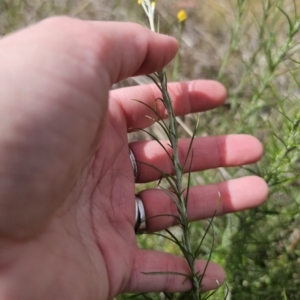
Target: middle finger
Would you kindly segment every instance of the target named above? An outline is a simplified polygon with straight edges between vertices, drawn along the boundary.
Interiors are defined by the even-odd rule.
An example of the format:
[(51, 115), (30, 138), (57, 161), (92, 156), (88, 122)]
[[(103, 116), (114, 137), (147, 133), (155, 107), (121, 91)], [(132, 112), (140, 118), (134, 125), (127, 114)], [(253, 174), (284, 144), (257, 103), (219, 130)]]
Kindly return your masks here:
[[(225, 135), (223, 136), (205, 137), (195, 138), (193, 142), (192, 149), (185, 165), (184, 172), (192, 171), (191, 172), (220, 167), (236, 166), (253, 163), (261, 158), (263, 151), (261, 143), (254, 137), (247, 135)], [(134, 142), (129, 145), (135, 157), (137, 164), (138, 174), (136, 182), (141, 183), (149, 182), (160, 179), (163, 173), (171, 175), (174, 174), (174, 168), (171, 160), (165, 149), (172, 156), (172, 150), (167, 141), (163, 141), (164, 148), (156, 141), (142, 141), (138, 142)], [(190, 139), (181, 139), (179, 142), (179, 158), (182, 165), (184, 164), (188, 151), (190, 143)]]

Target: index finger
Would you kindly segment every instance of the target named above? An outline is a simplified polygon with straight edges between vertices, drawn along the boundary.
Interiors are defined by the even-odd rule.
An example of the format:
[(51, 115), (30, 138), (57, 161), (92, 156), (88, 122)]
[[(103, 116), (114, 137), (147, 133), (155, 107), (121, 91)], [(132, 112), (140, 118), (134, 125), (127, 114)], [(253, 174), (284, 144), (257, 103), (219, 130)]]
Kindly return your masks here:
[[(153, 119), (165, 118), (167, 113), (163, 104), (159, 99), (161, 96), (160, 90), (153, 84), (149, 85), (125, 88), (111, 91), (111, 96), (112, 100), (117, 101), (122, 108), (124, 114), (127, 122), (127, 127), (130, 131), (134, 131), (136, 129), (148, 127), (153, 124)], [(195, 80), (190, 82), (172, 83), (168, 84), (168, 89), (173, 103), (173, 107), (176, 115), (180, 116), (192, 113), (204, 111), (217, 107), (224, 103), (226, 96), (226, 90), (223, 85), (215, 81), (209, 80)]]

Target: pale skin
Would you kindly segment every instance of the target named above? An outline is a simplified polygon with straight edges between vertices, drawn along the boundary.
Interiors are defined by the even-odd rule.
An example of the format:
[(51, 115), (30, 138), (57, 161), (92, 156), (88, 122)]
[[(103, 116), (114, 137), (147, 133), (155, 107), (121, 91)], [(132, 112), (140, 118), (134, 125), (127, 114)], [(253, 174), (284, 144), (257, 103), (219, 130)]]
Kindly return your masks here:
[[(153, 85), (109, 91), (112, 84), (131, 76), (151, 73), (162, 68), (173, 58), (177, 50), (177, 43), (173, 38), (153, 33), (139, 25), (82, 21), (62, 17), (49, 19), (31, 27), (0, 39), (0, 267), (0, 299), (6, 300), (25, 299), (81, 299), (97, 300), (111, 299), (120, 293), (131, 292), (163, 291), (170, 292), (190, 290), (191, 284), (180, 276), (170, 275), (146, 275), (142, 273), (155, 271), (189, 273), (184, 259), (166, 253), (138, 248), (134, 231), (135, 207), (135, 187), (132, 168), (128, 154), (127, 133), (135, 128), (144, 128), (151, 125), (146, 107), (131, 99), (139, 99), (152, 106), (159, 94)], [(252, 176), (212, 185), (193, 187), (189, 203), (189, 217), (191, 221), (212, 216), (217, 207), (220, 214), (251, 208), (263, 202), (267, 195), (267, 186), (262, 179)], [(228, 135), (195, 139), (192, 171), (253, 163), (262, 156), (262, 147), (259, 141), (253, 137), (245, 135)], [(224, 102), (226, 95), (224, 87), (217, 82), (197, 80), (190, 82), (169, 84), (176, 114), (181, 115), (215, 108)], [(173, 172), (165, 153), (155, 142), (140, 141), (129, 145), (137, 160), (158, 166), (166, 172)], [(141, 192), (147, 216), (177, 213), (168, 196), (159, 190), (152, 189)], [(203, 291), (216, 288), (216, 281), (222, 283), (225, 277), (223, 269), (214, 263), (210, 263), (202, 284)], [(174, 218), (150, 218), (146, 226), (149, 231), (164, 229), (174, 224)], [(138, 182), (149, 182), (159, 178), (159, 174), (145, 165), (138, 164), (139, 172)], [(180, 153), (183, 158), (189, 144), (186, 140), (180, 142)], [(199, 260), (196, 265), (199, 272), (204, 269), (205, 261)], [(218, 207), (218, 192), (222, 197)]]

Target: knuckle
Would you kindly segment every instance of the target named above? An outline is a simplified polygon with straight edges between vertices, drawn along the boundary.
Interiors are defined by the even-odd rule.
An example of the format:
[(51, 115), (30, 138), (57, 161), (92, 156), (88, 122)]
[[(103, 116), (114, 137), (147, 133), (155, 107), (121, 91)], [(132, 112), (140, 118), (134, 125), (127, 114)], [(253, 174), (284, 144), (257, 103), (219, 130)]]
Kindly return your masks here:
[(42, 21), (41, 22), (40, 24), (47, 26), (62, 28), (66, 28), (74, 24), (74, 23), (81, 22), (81, 21), (68, 16), (53, 16), (48, 18), (47, 18)]

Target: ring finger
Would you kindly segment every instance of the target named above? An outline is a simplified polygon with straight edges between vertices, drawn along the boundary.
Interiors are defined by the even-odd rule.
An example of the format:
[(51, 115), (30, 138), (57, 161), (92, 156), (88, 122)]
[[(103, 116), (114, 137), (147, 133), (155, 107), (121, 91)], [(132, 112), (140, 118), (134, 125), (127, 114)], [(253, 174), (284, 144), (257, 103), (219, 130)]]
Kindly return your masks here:
[[(214, 215), (219, 215), (251, 208), (259, 205), (266, 199), (268, 192), (267, 186), (263, 179), (255, 176), (249, 176), (220, 183), (195, 187), (191, 187), (189, 192), (188, 209), (188, 217), (189, 221), (195, 221), (201, 219), (212, 217)], [(146, 214), (147, 232), (151, 232), (163, 230), (171, 226), (178, 224), (178, 212), (173, 200), (163, 190), (157, 189), (148, 189), (143, 191), (139, 195), (143, 202)]]

